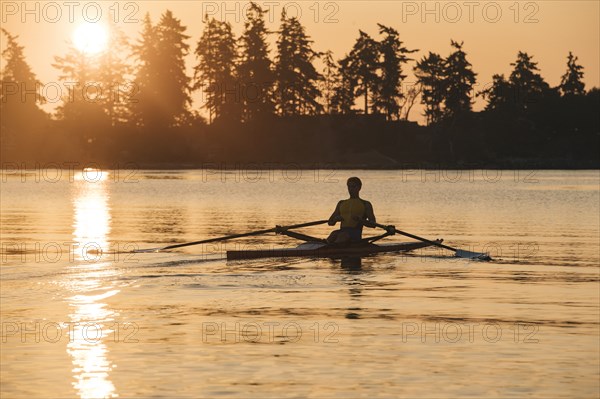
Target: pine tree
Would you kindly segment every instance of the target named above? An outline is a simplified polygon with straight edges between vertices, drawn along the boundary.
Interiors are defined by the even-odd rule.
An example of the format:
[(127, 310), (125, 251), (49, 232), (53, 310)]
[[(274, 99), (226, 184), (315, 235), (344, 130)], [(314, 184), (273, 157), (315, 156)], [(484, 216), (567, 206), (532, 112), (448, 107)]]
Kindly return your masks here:
[(313, 61), (320, 55), (311, 48), (312, 40), (306, 35), (305, 29), (295, 17), (288, 18), (284, 9), (281, 18), (281, 26), (278, 32), (277, 49), (277, 54), (275, 62), (275, 79), (276, 95), (279, 114), (283, 116), (294, 115), (314, 115), (322, 112), (323, 108), (317, 98), (322, 94), (316, 84), (322, 79), (322, 75), (318, 73), (313, 65)]
[(243, 110), (242, 117), (244, 121), (249, 121), (261, 116), (274, 114), (274, 104), (272, 98), (274, 75), (271, 69), (271, 62), (269, 58), (269, 50), (266, 39), (269, 32), (266, 28), (264, 19), (265, 11), (255, 3), (251, 1), (246, 18), (245, 29), (240, 39), (241, 57), (237, 72), (240, 84), (242, 106)]
[(472, 69), (472, 65), (466, 60), (466, 54), (462, 49), (463, 43), (459, 43), (451, 40), (451, 45), (456, 50), (448, 56), (445, 62), (445, 70), (444, 74), (445, 80), (445, 96), (444, 101), (446, 117), (453, 117), (459, 114), (472, 111), (472, 104), (471, 93), (476, 80), (476, 75)]
[(104, 88), (102, 87), (98, 65), (98, 55), (89, 55), (77, 49), (70, 43), (67, 52), (64, 56), (54, 56), (55, 62), (51, 65), (60, 71), (59, 80), (63, 81), (68, 89), (62, 100), (62, 104), (57, 109), (57, 118), (61, 121), (68, 132), (83, 146), (94, 143), (110, 124), (110, 118), (103, 105)]
[(2, 117), (0, 122), (2, 141), (23, 138), (40, 123), (46, 119), (46, 114), (38, 107), (45, 102), (41, 92), (42, 83), (37, 78), (25, 60), (24, 49), (17, 41), (18, 36), (14, 36), (4, 29), (0, 29), (7, 39), (7, 46), (2, 52), (2, 56), (5, 60), (4, 67), (1, 72), (0, 85), (0, 113)]
[(509, 82), (513, 88), (516, 97), (515, 101), (518, 108), (524, 110), (528, 109), (528, 104), (539, 101), (549, 90), (549, 86), (538, 72), (537, 63), (532, 61), (532, 58), (526, 53), (519, 51), (516, 62), (509, 64), (514, 68), (509, 78)]
[(412, 60), (406, 55), (419, 50), (410, 50), (403, 46), (403, 42), (400, 41), (398, 32), (393, 28), (378, 24), (379, 28), (379, 33), (385, 36), (379, 44), (379, 50), (382, 56), (381, 67), (381, 77), (375, 87), (374, 100), (373, 107), (375, 111), (379, 111), (385, 114), (388, 120), (398, 119), (400, 116), (400, 103), (403, 97), (401, 86), (402, 82), (406, 76), (402, 72), (402, 64)]
[(191, 80), (186, 73), (185, 58), (189, 52), (189, 45), (184, 42), (191, 37), (185, 34), (186, 27), (182, 26), (180, 20), (174, 17), (171, 11), (167, 10), (162, 16), (160, 21), (157, 26), (159, 58), (161, 62), (161, 69), (160, 102), (163, 108), (167, 110), (171, 126), (180, 126), (188, 123), (191, 116), (189, 109), (191, 102), (190, 92), (191, 90)]
[(380, 53), (378, 43), (363, 31), (359, 31), (360, 36), (356, 41), (350, 53), (344, 60), (344, 72), (349, 77), (348, 82), (353, 85), (352, 90), (355, 97), (364, 96), (364, 114), (369, 115), (369, 100), (376, 91), (378, 79), (377, 71), (379, 67), (379, 63)]
[(126, 123), (130, 119), (129, 108), (131, 99), (132, 83), (130, 79), (133, 67), (124, 60), (128, 55), (130, 47), (127, 38), (118, 25), (113, 22), (109, 28), (109, 38), (107, 48), (100, 56), (98, 62), (98, 76), (102, 89), (102, 94), (101, 103), (109, 117), (112, 126)]
[(160, 74), (157, 67), (159, 63), (158, 40), (157, 30), (152, 23), (149, 13), (146, 13), (143, 22), (143, 26), (141, 34), (136, 44), (132, 46), (133, 54), (137, 60), (137, 69), (135, 73), (134, 87), (135, 93), (131, 109), (134, 122), (138, 127), (149, 127), (158, 126), (160, 122), (160, 112), (158, 102), (159, 92), (157, 83), (160, 78)]
[(134, 47), (134, 53), (138, 60), (138, 68), (135, 81), (138, 93), (137, 100), (133, 107), (138, 126), (143, 126), (161, 134), (168, 128), (188, 124), (191, 118), (189, 107), (191, 103), (190, 90), (190, 78), (186, 75), (185, 64), (185, 57), (188, 53), (190, 46), (184, 42), (190, 37), (184, 34), (186, 29), (174, 15), (168, 9), (161, 17), (160, 22), (154, 27), (148, 14), (145, 17), (141, 38)]
[(235, 62), (237, 57), (235, 40), (230, 23), (218, 21), (214, 18), (209, 20), (206, 16), (207, 24), (197, 46), (195, 53), (198, 59), (198, 64), (195, 68), (194, 84), (193, 89), (203, 89), (207, 100), (205, 106), (209, 111), (210, 119), (223, 117), (239, 119), (236, 110), (236, 106), (239, 102), (239, 97), (231, 93), (238, 93), (238, 88), (235, 73)]
[(493, 110), (506, 110), (514, 105), (514, 89), (510, 83), (510, 82), (505, 79), (504, 75), (495, 74), (493, 77), (493, 82), (491, 86), (483, 90), (479, 93), (488, 102), (485, 108), (486, 111)]
[(353, 108), (355, 99), (354, 95), (356, 84), (349, 72), (349, 58), (347, 55), (345, 58), (339, 61), (339, 66), (338, 75), (336, 78), (333, 95), (331, 99), (331, 103), (330, 114), (339, 114), (346, 115), (353, 114), (356, 112)]
[(429, 52), (429, 54), (421, 59), (415, 66), (414, 71), (418, 81), (422, 86), (421, 103), (425, 105), (425, 109), (424, 113), (428, 124), (436, 123), (442, 120), (443, 114), (443, 110), (442, 105), (444, 101), (446, 92), (445, 79), (445, 66), (446, 62), (443, 57), (436, 53)]
[[(6, 48), (2, 50), (2, 56), (5, 60), (4, 67), (2, 71), (2, 84), (9, 84), (15, 83), (19, 86), (23, 85), (23, 87), (18, 87), (19, 92), (17, 96), (19, 101), (21, 101), (21, 90), (22, 88), (30, 92), (37, 92), (36, 96), (25, 96), (26, 103), (35, 105), (35, 106), (43, 104), (44, 100), (40, 93), (41, 82), (37, 78), (26, 61), (23, 51), (25, 48), (17, 43), (18, 36), (14, 36), (2, 27), (1, 32), (7, 37), (7, 44)], [(3, 102), (8, 101), (7, 95), (13, 90), (5, 89), (0, 92), (0, 96), (2, 96)]]
[(341, 83), (341, 76), (337, 62), (333, 59), (333, 51), (329, 50), (323, 54), (323, 64), (324, 64), (322, 76), (323, 75), (321, 95), (325, 114), (332, 114), (332, 102), (336, 89)]
[(561, 83), (559, 87), (561, 92), (563, 96), (580, 95), (585, 95), (585, 85), (582, 80), (584, 75), (583, 70), (583, 66), (577, 64), (578, 57), (576, 57), (569, 51), (567, 66), (567, 70), (565, 74), (561, 77)]

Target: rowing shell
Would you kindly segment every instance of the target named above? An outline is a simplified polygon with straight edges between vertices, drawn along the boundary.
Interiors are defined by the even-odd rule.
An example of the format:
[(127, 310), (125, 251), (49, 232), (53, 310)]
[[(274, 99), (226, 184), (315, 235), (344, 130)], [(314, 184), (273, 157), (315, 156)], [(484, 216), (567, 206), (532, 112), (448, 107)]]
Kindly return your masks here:
[[(286, 248), (262, 250), (231, 250), (226, 252), (227, 260), (237, 260), (246, 259), (269, 258), (304, 257), (333, 258), (352, 256), (364, 256), (377, 253), (396, 252), (404, 252), (431, 246), (429, 242), (412, 242), (376, 245), (377, 244), (364, 244), (349, 246), (344, 246), (320, 243), (309, 243), (302, 244), (295, 248)], [(442, 239), (435, 242), (441, 243)]]

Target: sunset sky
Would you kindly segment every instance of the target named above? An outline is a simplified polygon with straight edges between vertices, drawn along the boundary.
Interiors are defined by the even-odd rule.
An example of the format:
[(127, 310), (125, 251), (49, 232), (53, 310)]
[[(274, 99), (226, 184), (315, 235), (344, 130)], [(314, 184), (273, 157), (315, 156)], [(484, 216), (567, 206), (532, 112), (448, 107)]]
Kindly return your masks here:
[[(464, 48), (477, 75), (477, 91), (490, 82), (494, 73), (508, 74), (519, 50), (527, 52), (537, 61), (543, 77), (553, 86), (559, 84), (561, 75), (565, 73), (567, 52), (572, 51), (584, 67), (586, 88), (599, 86), (600, 10), (598, 1), (564, 1), (432, 2), (386, 1), (288, 2), (266, 1), (257, 4), (272, 10), (267, 26), (273, 31), (278, 28), (282, 8), (287, 7), (289, 15), (297, 15), (314, 41), (315, 51), (332, 50), (337, 60), (350, 50), (361, 29), (377, 38), (377, 22), (397, 28), (405, 45), (411, 49), (420, 49), (413, 57), (419, 59), (429, 51), (437, 52), (445, 56), (450, 52), (450, 40), (464, 41)], [(158, 21), (161, 13), (169, 9), (181, 20), (191, 38), (188, 43), (194, 49), (204, 27), (202, 14), (207, 12), (219, 19), (231, 22), (237, 36), (242, 32), (245, 2), (159, 1), (116, 2), (112, 1), (74, 2), (70, 7), (63, 2), (22, 2), (2, 1), (1, 6), (3, 27), (14, 35), (18, 35), (20, 44), (24, 46), (27, 60), (40, 80), (45, 83), (57, 81), (58, 73), (51, 65), (55, 56), (65, 54), (68, 41), (78, 38), (74, 33), (85, 21), (84, 16), (93, 21), (100, 9), (103, 22), (118, 9), (117, 20), (130, 39), (138, 38), (144, 13), (149, 12), (154, 22)], [(420, 109), (414, 108), (409, 119), (422, 121)], [(197, 60), (190, 54), (187, 65), (190, 74)], [(413, 81), (411, 62), (406, 69), (409, 74), (407, 82)], [(475, 110), (481, 109), (484, 103), (477, 99)], [(274, 44), (270, 52), (274, 58)]]

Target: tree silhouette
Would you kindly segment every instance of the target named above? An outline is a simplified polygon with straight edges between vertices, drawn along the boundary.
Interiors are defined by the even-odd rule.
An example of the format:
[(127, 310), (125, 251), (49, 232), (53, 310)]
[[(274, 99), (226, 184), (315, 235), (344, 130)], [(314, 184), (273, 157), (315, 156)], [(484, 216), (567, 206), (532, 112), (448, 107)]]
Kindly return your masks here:
[(104, 89), (101, 82), (97, 55), (89, 55), (76, 49), (71, 42), (65, 56), (55, 56), (55, 62), (51, 65), (60, 71), (59, 78), (67, 88), (67, 94), (63, 96), (62, 103), (57, 109), (56, 115), (69, 135), (75, 140), (84, 151), (90, 151), (93, 145), (111, 125), (110, 117), (104, 107), (103, 101)]
[(239, 93), (235, 73), (237, 55), (236, 48), (236, 42), (229, 23), (219, 21), (214, 18), (210, 19), (206, 16), (207, 23), (201, 38), (198, 42), (195, 53), (198, 59), (198, 64), (195, 69), (193, 90), (203, 88), (207, 99), (205, 106), (209, 111), (209, 120), (225, 117), (239, 119), (239, 115), (236, 115), (236, 110), (239, 103), (239, 96), (234, 93)]
[(444, 106), (445, 117), (454, 117), (459, 114), (472, 111), (472, 103), (471, 94), (476, 78), (471, 65), (466, 59), (466, 53), (462, 50), (463, 42), (459, 43), (451, 40), (451, 46), (456, 50), (449, 55), (445, 61), (444, 77), (445, 81), (444, 83), (445, 93)]
[[(148, 12), (144, 18), (142, 32), (136, 44), (132, 46), (134, 56), (137, 60), (137, 65), (134, 82), (136, 91), (134, 101), (132, 108), (133, 120), (136, 126), (141, 127), (151, 128), (158, 125), (160, 112), (158, 99), (159, 95), (158, 82), (160, 78), (160, 73), (158, 69), (158, 65), (160, 61), (158, 48), (158, 37), (156, 28), (153, 25)], [(161, 122), (164, 126), (168, 122)]]
[(118, 25), (112, 22), (109, 28), (109, 38), (106, 50), (99, 56), (98, 65), (98, 77), (102, 90), (102, 95), (99, 101), (108, 115), (112, 126), (127, 123), (131, 116), (129, 110), (131, 98), (131, 94), (135, 89), (130, 78), (132, 71), (132, 67), (125, 59), (130, 49), (130, 45), (127, 38)]
[(363, 31), (359, 31), (359, 37), (356, 41), (350, 53), (342, 62), (344, 73), (349, 79), (346, 81), (352, 85), (353, 94), (355, 98), (362, 96), (364, 97), (364, 114), (369, 115), (369, 99), (377, 90), (378, 79), (377, 72), (379, 65), (379, 47), (378, 43)]
[(406, 93), (403, 97), (402, 101), (400, 105), (400, 109), (399, 111), (401, 120), (408, 120), (409, 114), (415, 103), (417, 99), (422, 93), (423, 88), (421, 83), (417, 83), (408, 87)]
[(133, 108), (137, 124), (160, 134), (164, 133), (165, 129), (188, 124), (191, 117), (189, 106), (191, 102), (190, 93), (190, 78), (186, 75), (184, 58), (188, 54), (189, 46), (184, 42), (190, 37), (184, 34), (186, 29), (174, 15), (168, 9), (161, 17), (160, 21), (156, 26), (152, 25), (149, 15), (145, 16), (141, 38), (134, 47), (134, 53), (138, 60), (138, 68), (135, 80), (139, 94)]
[(274, 76), (272, 72), (268, 46), (266, 39), (269, 32), (266, 28), (264, 18), (265, 11), (255, 3), (251, 2), (246, 16), (245, 29), (240, 39), (241, 57), (238, 67), (238, 75), (240, 83), (243, 112), (241, 117), (245, 121), (249, 121), (259, 116), (274, 114), (274, 103), (272, 99)]
[(322, 94), (316, 84), (322, 79), (322, 75), (318, 73), (313, 65), (313, 61), (320, 55), (311, 48), (312, 40), (306, 35), (305, 29), (296, 17), (287, 17), (285, 8), (281, 16), (281, 25), (278, 32), (277, 49), (277, 54), (275, 62), (275, 90), (279, 114), (283, 116), (294, 115), (314, 115), (322, 112), (323, 107), (318, 101), (318, 97)]
[(428, 124), (440, 122), (444, 114), (441, 106), (445, 99), (446, 87), (445, 74), (446, 62), (439, 54), (430, 52), (429, 54), (416, 63), (414, 70), (417, 80), (422, 86), (421, 103), (425, 105), (425, 109), (424, 113)]
[(387, 120), (399, 119), (401, 106), (400, 103), (403, 97), (401, 86), (402, 82), (406, 76), (402, 72), (402, 65), (413, 59), (407, 57), (406, 54), (414, 53), (419, 50), (410, 50), (403, 46), (403, 42), (399, 38), (399, 33), (393, 28), (378, 24), (379, 29), (379, 33), (385, 36), (379, 44), (379, 52), (382, 58), (380, 66), (381, 72), (381, 76), (375, 86), (373, 109), (376, 112), (383, 112), (386, 116)]
[(487, 100), (487, 104), (485, 108), (486, 111), (497, 110), (508, 110), (510, 106), (514, 109), (515, 102), (514, 89), (508, 80), (506, 80), (503, 74), (494, 74), (492, 79), (493, 79), (492, 85), (477, 94), (480, 95)]
[(583, 66), (577, 64), (578, 58), (574, 56), (571, 52), (569, 52), (567, 65), (567, 69), (566, 73), (562, 76), (560, 85), (560, 89), (561, 93), (565, 96), (576, 95), (581, 95), (585, 94), (585, 85), (582, 81), (584, 73), (583, 72)]
[(161, 17), (161, 19), (157, 26), (158, 47), (161, 64), (161, 69), (162, 75), (160, 95), (161, 104), (171, 118), (171, 125), (176, 126), (186, 124), (189, 120), (190, 116), (189, 107), (191, 103), (190, 91), (191, 87), (191, 79), (186, 75), (185, 58), (189, 51), (189, 45), (184, 42), (191, 37), (184, 33), (187, 27), (182, 26), (180, 20), (174, 17), (171, 11), (167, 10)]
[(340, 114), (345, 115), (354, 114), (355, 112), (353, 108), (355, 97), (354, 93), (356, 84), (353, 78), (350, 74), (348, 65), (350, 61), (348, 57), (346, 57), (339, 61), (339, 67), (337, 72), (333, 76), (333, 80), (334, 84), (333, 89), (333, 94), (331, 98), (330, 114)]
[[(251, 159), (273, 162), (296, 162), (304, 166), (325, 160), (353, 167), (358, 159), (348, 152), (377, 152), (398, 162), (444, 162), (444, 168), (479, 163), (488, 167), (598, 167), (600, 89), (585, 90), (583, 68), (571, 51), (567, 58), (567, 69), (558, 87), (550, 87), (541, 75), (537, 64), (526, 52), (519, 52), (509, 76), (494, 74), (492, 84), (479, 93), (487, 102), (484, 112), (472, 114), (472, 90), (477, 77), (461, 43), (453, 41), (447, 59), (432, 51), (420, 59), (413, 69), (418, 82), (405, 90), (405, 65), (412, 50), (405, 48), (396, 29), (380, 24), (377, 41), (361, 31), (350, 52), (337, 63), (331, 51), (324, 54), (322, 71), (317, 72), (313, 64), (318, 55), (299, 20), (282, 13), (274, 64), (269, 58), (268, 31), (265, 26), (265, 11), (251, 2), (242, 35), (236, 42), (231, 24), (208, 19), (194, 52), (197, 59), (193, 81), (186, 73), (184, 60), (189, 51), (185, 26), (167, 10), (155, 26), (146, 13), (138, 41), (129, 47), (126, 36), (113, 23), (108, 50), (95, 55), (79, 51), (72, 45), (52, 63), (67, 91), (52, 118), (42, 110), (41, 84), (26, 61), (23, 46), (3, 28), (7, 46), (2, 52), (4, 70), (0, 71), (0, 157), (21, 163), (62, 159), (106, 162), (103, 167), (125, 160), (156, 166), (156, 161), (198, 167), (206, 162), (247, 162)], [(192, 89), (204, 89), (208, 99), (204, 106), (214, 126), (201, 125), (198, 112), (190, 110)], [(405, 120), (420, 95), (429, 128), (388, 121)], [(235, 122), (254, 122), (242, 128), (260, 134), (238, 137)], [(394, 164), (368, 155), (368, 166), (376, 167)], [(386, 115), (386, 120), (354, 117), (356, 112)], [(296, 115), (316, 115), (322, 112), (336, 116), (331, 118), (284, 118)], [(124, 57), (130, 49), (137, 60), (134, 72)], [(342, 137), (351, 137), (349, 147), (340, 142)], [(127, 85), (127, 78), (134, 78), (133, 90)], [(307, 138), (305, 131), (320, 132)], [(275, 108), (282, 118), (274, 120)], [(315, 151), (317, 139), (321, 150)]]
[(515, 101), (518, 109), (526, 110), (531, 103), (538, 102), (549, 90), (549, 86), (544, 80), (538, 72), (537, 63), (532, 61), (532, 58), (527, 53), (519, 51), (516, 62), (509, 64), (514, 67), (509, 78), (510, 83), (516, 96)]
[(325, 114), (332, 114), (332, 102), (336, 88), (341, 84), (341, 76), (337, 62), (333, 59), (333, 51), (329, 50), (324, 53), (322, 58), (324, 66), (322, 72), (322, 85), (321, 96)]
[(45, 102), (41, 92), (41, 83), (37, 78), (26, 61), (23, 51), (24, 47), (17, 42), (18, 36), (14, 36), (4, 29), (0, 29), (7, 39), (7, 46), (2, 52), (2, 56), (5, 60), (4, 67), (1, 72), (0, 85), (0, 112), (2, 116), (0, 124), (2, 133), (3, 149), (7, 146), (8, 141), (24, 138), (31, 129), (46, 119), (46, 114), (38, 107)]

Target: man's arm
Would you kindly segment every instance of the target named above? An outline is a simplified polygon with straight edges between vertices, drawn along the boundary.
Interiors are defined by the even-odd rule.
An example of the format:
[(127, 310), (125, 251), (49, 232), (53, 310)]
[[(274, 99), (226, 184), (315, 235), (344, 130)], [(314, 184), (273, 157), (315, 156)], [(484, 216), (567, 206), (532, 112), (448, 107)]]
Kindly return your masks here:
[(364, 225), (368, 227), (374, 228), (375, 227), (376, 219), (374, 213), (374, 211), (372, 205), (369, 201), (366, 201), (365, 206), (365, 211), (366, 215)]
[(330, 226), (334, 226), (338, 221), (341, 221), (340, 206), (341, 200), (336, 206), (335, 210), (334, 211), (330, 217), (328, 221), (328, 223)]

